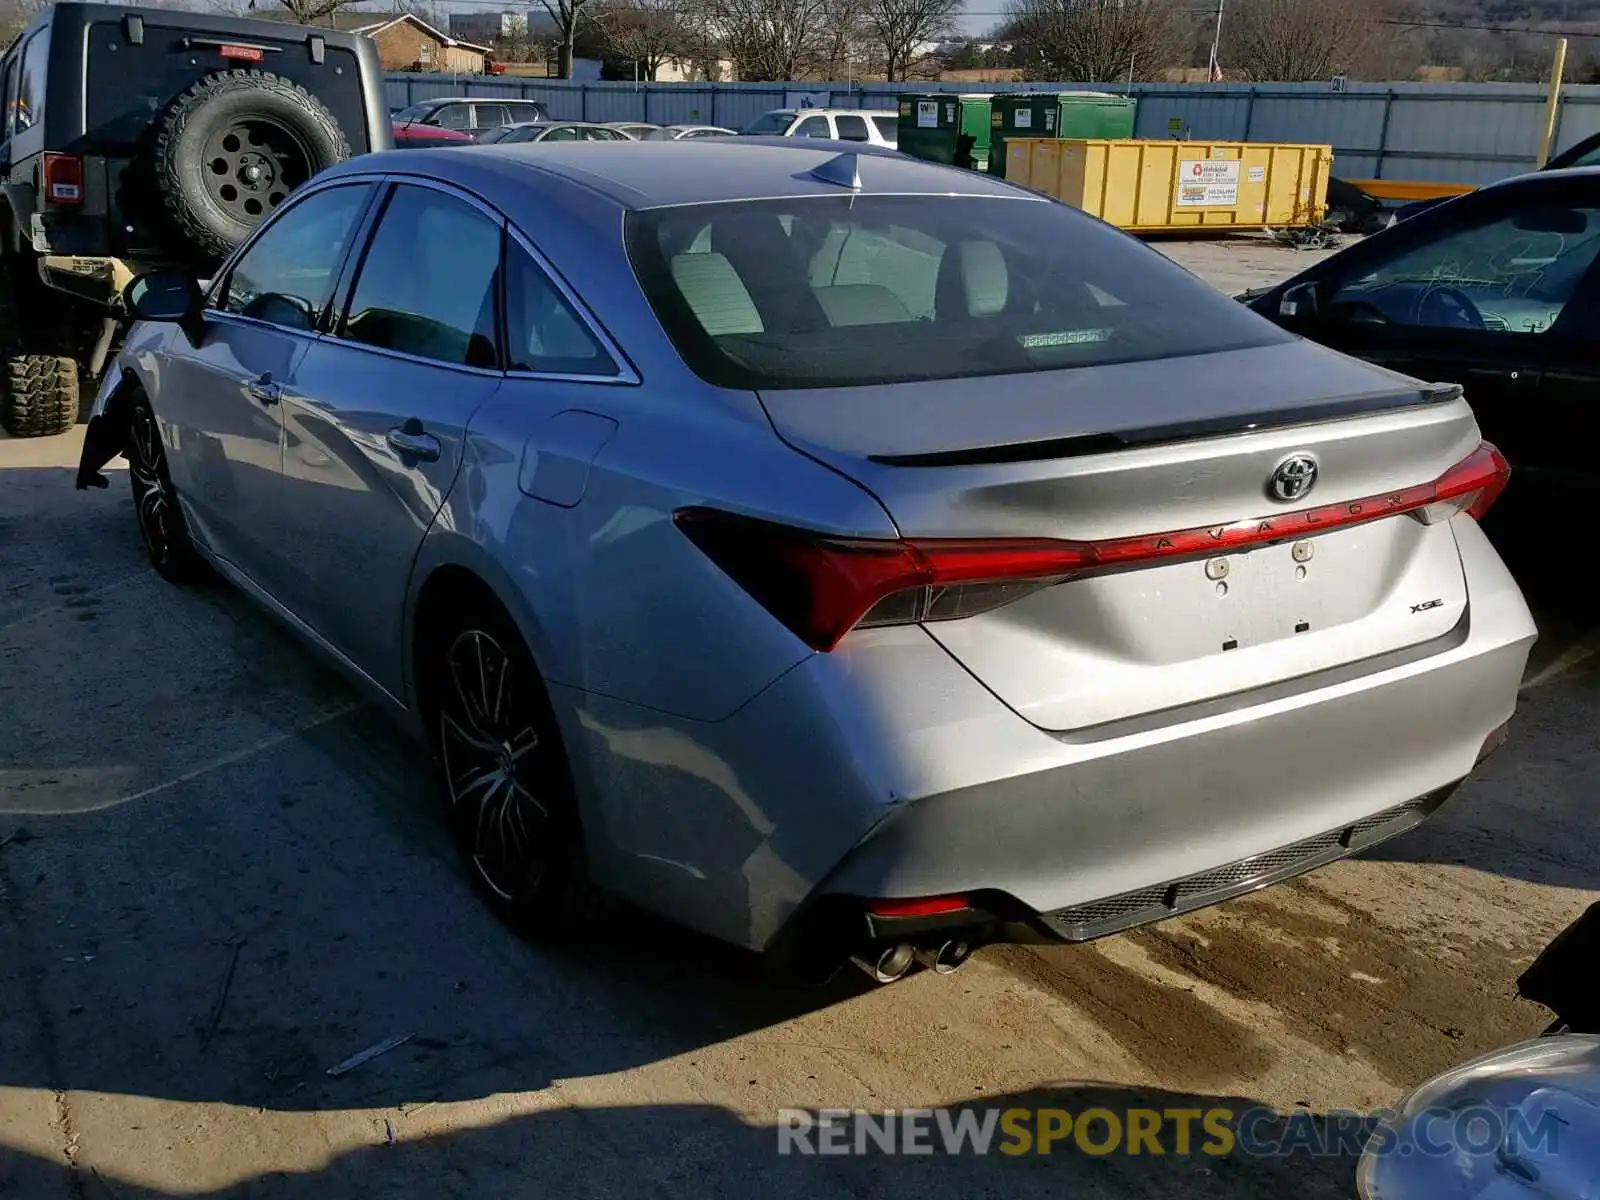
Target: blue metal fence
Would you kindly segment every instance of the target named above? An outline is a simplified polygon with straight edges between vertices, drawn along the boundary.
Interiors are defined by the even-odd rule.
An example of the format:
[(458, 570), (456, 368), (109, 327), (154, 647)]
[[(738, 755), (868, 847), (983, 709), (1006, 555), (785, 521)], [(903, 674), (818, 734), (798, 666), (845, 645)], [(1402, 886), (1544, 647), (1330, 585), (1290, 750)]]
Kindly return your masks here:
[[(770, 109), (796, 104), (801, 93), (837, 106), (890, 109), (901, 90), (953, 92), (1082, 89), (1127, 92), (1139, 98), (1138, 137), (1326, 143), (1334, 146), (1337, 173), (1348, 178), (1419, 179), (1478, 184), (1530, 169), (1535, 163), (1547, 92), (1538, 84), (1352, 84), (1337, 92), (1328, 84), (1235, 84), (1031, 85), (760, 83), (589, 83), (397, 73), (385, 79), (389, 102), (396, 106), (439, 96), (520, 97), (540, 101), (557, 117), (575, 120), (704, 123), (740, 129)], [(1565, 87), (1558, 113), (1557, 151), (1600, 130), (1600, 85)]]

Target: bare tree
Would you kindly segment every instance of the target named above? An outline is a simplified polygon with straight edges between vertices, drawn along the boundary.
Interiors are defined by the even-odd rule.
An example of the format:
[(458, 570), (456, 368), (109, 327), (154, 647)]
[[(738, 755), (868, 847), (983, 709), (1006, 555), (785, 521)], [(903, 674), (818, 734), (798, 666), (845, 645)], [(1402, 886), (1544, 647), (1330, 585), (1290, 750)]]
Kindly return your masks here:
[(1014, 47), (1014, 58), (1030, 78), (1100, 82), (1129, 78), (1151, 79), (1187, 59), (1191, 30), (1184, 0), (1012, 0), (1004, 33)]
[(573, 49), (579, 27), (586, 15), (592, 0), (539, 0), (555, 25), (557, 45), (557, 76), (561, 78), (571, 78), (573, 65)]
[(803, 67), (816, 57), (818, 39), (823, 29), (828, 6), (825, 0), (706, 0), (699, 10), (707, 39), (720, 45), (724, 54), (733, 59), (741, 81), (782, 81), (796, 78)]
[(301, 24), (313, 25), (325, 22), (335, 13), (348, 5), (351, 0), (281, 0), (278, 5), (291, 21)]
[(1220, 56), (1231, 70), (1251, 80), (1283, 82), (1322, 80), (1338, 74), (1360, 74), (1375, 57), (1385, 6), (1381, 0), (1233, 0), (1224, 26)]
[(682, 0), (617, 0), (594, 10), (592, 18), (608, 51), (616, 58), (638, 63), (642, 79), (653, 81), (661, 67), (669, 60), (681, 60), (691, 56), (695, 48), (693, 34), (681, 18)]
[(869, 0), (830, 0), (819, 23), (813, 65), (817, 74), (828, 81), (853, 79), (860, 74), (864, 47), (868, 37), (864, 14)]
[(39, 13), (50, 6), (51, 0), (5, 0), (0, 6), (0, 52), (9, 46), (33, 20)]
[(903, 81), (912, 62), (920, 56), (917, 52), (919, 45), (954, 33), (963, 5), (962, 0), (865, 0), (864, 20), (872, 39), (882, 54), (886, 77), (889, 82)]

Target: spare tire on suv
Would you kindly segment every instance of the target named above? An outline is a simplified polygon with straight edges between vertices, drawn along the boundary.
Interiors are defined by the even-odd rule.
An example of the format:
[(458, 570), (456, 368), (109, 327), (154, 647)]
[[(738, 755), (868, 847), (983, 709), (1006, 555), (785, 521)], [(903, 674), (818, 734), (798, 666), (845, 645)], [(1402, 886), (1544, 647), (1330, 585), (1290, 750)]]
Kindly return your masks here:
[(208, 76), (185, 91), (164, 114), (153, 150), (157, 184), (182, 240), (204, 256), (224, 257), (297, 187), (322, 170), (351, 157), (351, 145), (331, 112), (313, 94), (275, 74), (256, 70), (235, 70)]

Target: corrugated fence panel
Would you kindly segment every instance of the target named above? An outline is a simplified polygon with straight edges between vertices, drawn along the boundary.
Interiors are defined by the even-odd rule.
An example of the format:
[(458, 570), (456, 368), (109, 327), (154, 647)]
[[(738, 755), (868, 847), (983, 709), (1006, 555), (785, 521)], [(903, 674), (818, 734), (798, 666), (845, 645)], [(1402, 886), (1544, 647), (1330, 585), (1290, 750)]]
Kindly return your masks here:
[[(1481, 183), (1518, 173), (1532, 167), (1543, 127), (1544, 91), (1539, 85), (1473, 84), (1352, 84), (1337, 93), (1326, 84), (1138, 84), (1132, 85), (915, 83), (909, 85), (801, 82), (789, 84), (572, 84), (561, 81), (475, 78), (399, 73), (386, 78), (386, 97), (394, 107), (430, 98), (469, 95), (519, 96), (540, 101), (558, 118), (612, 121), (695, 122), (742, 128), (797, 93), (831, 100), (832, 106), (893, 109), (900, 91), (1000, 92), (1034, 90), (1129, 91), (1140, 100), (1136, 131), (1139, 137), (1326, 143), (1335, 147), (1336, 173), (1351, 178), (1375, 177)], [(1561, 150), (1600, 130), (1600, 85), (1576, 85), (1565, 88), (1555, 145)]]
[(619, 87), (590, 86), (586, 89), (587, 97), (587, 109), (584, 119), (599, 122), (626, 121), (644, 121), (644, 92), (631, 86)]
[(1588, 98), (1569, 98), (1563, 107), (1559, 124), (1556, 150), (1561, 151), (1600, 131), (1600, 100)]

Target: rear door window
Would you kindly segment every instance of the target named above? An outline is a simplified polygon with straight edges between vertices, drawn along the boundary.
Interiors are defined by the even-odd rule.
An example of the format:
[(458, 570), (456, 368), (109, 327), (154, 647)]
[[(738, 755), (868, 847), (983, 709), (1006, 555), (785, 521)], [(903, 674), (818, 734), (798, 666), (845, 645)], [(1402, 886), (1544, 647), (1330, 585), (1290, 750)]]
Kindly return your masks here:
[(496, 303), (501, 255), (501, 225), (467, 202), (434, 189), (400, 185), (391, 195), (363, 260), (341, 333), (348, 340), (444, 363), (491, 368), (497, 366)]
[(838, 127), (838, 135), (840, 139), (844, 140), (865, 142), (871, 140), (866, 119), (857, 115), (841, 114), (834, 118)]
[(1036, 371), (1145, 359), (1176, 358), (1289, 340), (1289, 335), (1148, 248), (1068, 206), (1024, 198), (861, 195), (747, 201), (645, 210), (628, 217), (628, 251), (648, 298), (678, 350), (696, 373), (719, 385), (740, 388), (798, 388), (865, 385)]
[(506, 107), (510, 124), (538, 120), (543, 116), (543, 110), (539, 105), (531, 103), (508, 103)]
[(21, 55), (16, 97), (10, 106), (7, 117), (7, 134), (19, 133), (39, 123), (43, 118), (44, 87), (49, 45), (49, 29), (45, 26), (29, 40)]
[(478, 129), (493, 128), (509, 123), (506, 106), (499, 104), (487, 104), (481, 102), (475, 105), (475, 114), (473, 127)]

